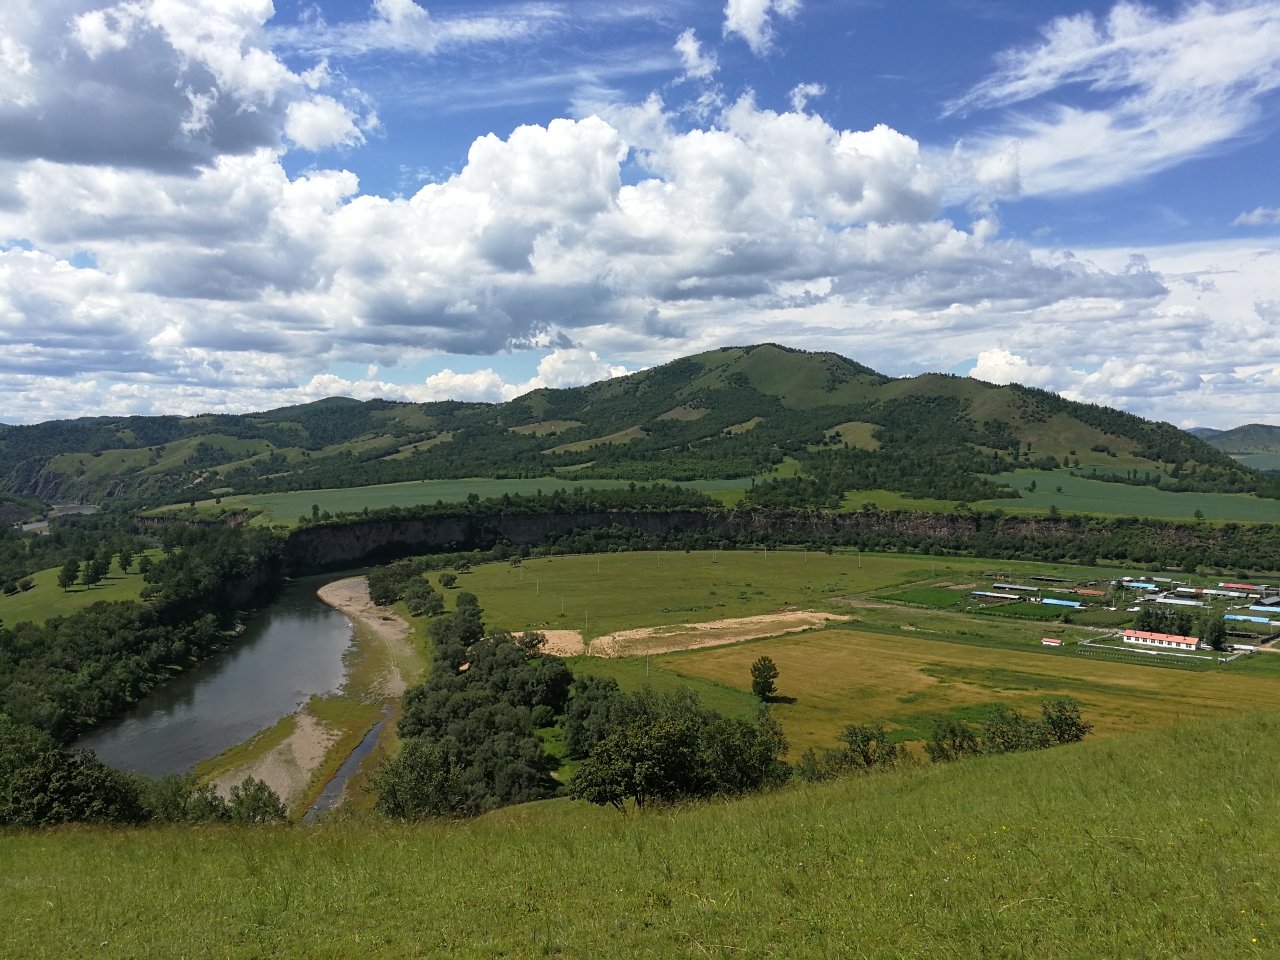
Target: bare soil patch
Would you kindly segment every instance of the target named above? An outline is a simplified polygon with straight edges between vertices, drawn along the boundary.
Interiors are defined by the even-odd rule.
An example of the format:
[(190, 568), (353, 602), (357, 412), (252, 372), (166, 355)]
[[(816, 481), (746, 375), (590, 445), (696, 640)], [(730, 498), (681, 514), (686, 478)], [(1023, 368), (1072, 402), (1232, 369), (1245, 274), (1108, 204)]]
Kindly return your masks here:
[[(808, 630), (832, 621), (849, 620), (850, 616), (814, 611), (790, 611), (785, 612), (707, 622), (625, 630), (594, 638), (589, 642), (589, 655), (601, 657), (631, 656), (664, 653), (725, 645)], [(577, 638), (574, 653), (582, 653), (580, 634), (576, 631), (554, 631)]]

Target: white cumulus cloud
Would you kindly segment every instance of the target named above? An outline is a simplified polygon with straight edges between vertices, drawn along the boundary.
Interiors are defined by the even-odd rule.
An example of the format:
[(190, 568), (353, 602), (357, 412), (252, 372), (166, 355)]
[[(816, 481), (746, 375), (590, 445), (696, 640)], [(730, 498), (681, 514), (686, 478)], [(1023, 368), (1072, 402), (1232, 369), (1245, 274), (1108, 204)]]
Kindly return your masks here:
[(710, 77), (718, 68), (717, 60), (714, 54), (704, 54), (693, 28), (688, 28), (680, 34), (674, 46), (675, 51), (680, 55), (685, 77), (703, 79)]
[[(365, 143), (365, 138), (357, 122), (359, 118), (354, 111), (329, 96), (319, 95), (308, 100), (291, 102), (286, 110), (285, 132), (289, 139), (308, 150), (315, 151), (335, 146), (353, 146)], [(371, 124), (376, 126), (376, 116)], [(364, 126), (371, 126), (366, 119)]]
[(735, 34), (740, 36), (758, 56), (766, 54), (772, 46), (775, 36), (772, 20), (773, 15), (785, 18), (794, 17), (801, 5), (800, 0), (727, 0), (724, 10), (724, 21), (723, 30), (726, 37)]

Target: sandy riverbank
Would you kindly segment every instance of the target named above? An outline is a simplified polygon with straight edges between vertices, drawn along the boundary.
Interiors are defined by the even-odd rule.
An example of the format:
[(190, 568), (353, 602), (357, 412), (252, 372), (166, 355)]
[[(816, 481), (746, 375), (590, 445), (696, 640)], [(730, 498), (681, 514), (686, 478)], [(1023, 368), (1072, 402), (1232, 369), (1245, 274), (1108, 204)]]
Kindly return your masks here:
[(229, 796), (231, 787), (249, 777), (264, 781), (280, 797), (287, 807), (291, 807), (309, 786), (315, 771), (339, 736), (337, 732), (326, 728), (304, 708), (292, 715), (293, 730), (283, 741), (263, 756), (247, 764), (233, 768), (215, 779), (213, 783), (218, 793), (225, 797)]
[(397, 698), (405, 692), (406, 683), (396, 664), (396, 660), (404, 654), (412, 628), (409, 623), (386, 608), (377, 606), (370, 598), (367, 579), (362, 576), (334, 581), (320, 588), (317, 593), (320, 599), (366, 627), (389, 647), (392, 654), (388, 661), (388, 675), (383, 679), (382, 692), (386, 697)]

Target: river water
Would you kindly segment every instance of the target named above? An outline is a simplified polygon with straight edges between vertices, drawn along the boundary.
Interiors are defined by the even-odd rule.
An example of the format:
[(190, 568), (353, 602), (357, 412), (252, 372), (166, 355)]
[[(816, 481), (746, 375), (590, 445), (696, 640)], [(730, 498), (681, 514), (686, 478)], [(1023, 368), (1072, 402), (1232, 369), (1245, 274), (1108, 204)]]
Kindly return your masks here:
[(353, 639), (353, 624), (345, 615), (323, 603), (315, 594), (321, 585), (349, 574), (305, 578), (287, 583), (270, 605), (254, 613), (243, 636), (222, 652), (153, 689), (131, 710), (79, 738), (73, 746), (92, 749), (105, 764), (126, 771), (156, 777), (169, 773), (187, 773), (198, 761), (218, 754), (289, 715), (312, 696), (337, 692), (345, 677), (343, 658)]

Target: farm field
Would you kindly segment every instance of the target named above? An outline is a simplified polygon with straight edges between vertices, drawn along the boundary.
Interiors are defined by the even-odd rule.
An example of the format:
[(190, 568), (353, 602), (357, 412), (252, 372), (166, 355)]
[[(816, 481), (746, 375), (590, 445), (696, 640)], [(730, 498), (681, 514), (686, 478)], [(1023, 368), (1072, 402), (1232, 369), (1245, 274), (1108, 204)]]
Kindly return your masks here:
[(668, 672), (750, 692), (750, 663), (766, 654), (779, 666), (779, 701), (772, 707), (797, 752), (811, 746), (836, 746), (835, 736), (847, 724), (879, 721), (897, 730), (901, 739), (927, 739), (934, 717), (953, 712), (976, 720), (980, 708), (999, 702), (1025, 712), (1038, 713), (1039, 704), (1051, 696), (1069, 695), (1079, 701), (1096, 737), (1166, 726), (1182, 721), (1267, 708), (1280, 699), (1280, 663), (1271, 671), (1246, 672), (1227, 669), (1190, 671), (1123, 662), (1096, 661), (1055, 651), (1043, 653), (939, 641), (910, 635), (891, 636), (841, 624), (816, 632), (652, 658), (652, 664)]
[[(1108, 483), (1070, 476), (1068, 470), (1054, 471), (1022, 471), (990, 478), (1008, 484), (1020, 492), (1020, 499), (982, 501), (980, 505), (986, 509), (1001, 508), (1009, 512), (1045, 513), (1054, 505), (1062, 513), (1086, 513), (1188, 520), (1200, 509), (1205, 519), (1220, 521), (1280, 522), (1280, 500), (1263, 499), (1248, 494), (1178, 493), (1116, 483)], [(1027, 489), (1034, 480), (1037, 488), (1033, 493)]]
[[(608, 480), (572, 481), (555, 477), (501, 480), (488, 479), (415, 481), (371, 486), (223, 497), (216, 505), (213, 499), (198, 501), (197, 508), (211, 512), (255, 507), (264, 511), (254, 522), (293, 523), (301, 515), (310, 516), (313, 504), (330, 513), (357, 512), (367, 508), (372, 510), (395, 506), (408, 507), (424, 504), (464, 501), (473, 492), (483, 499), (510, 494), (534, 495), (539, 489), (547, 493), (562, 488), (571, 491), (577, 487), (602, 489), (625, 488), (630, 482)], [(712, 495), (735, 494), (751, 485), (751, 478), (732, 480), (691, 481), (679, 484), (686, 488), (697, 489)], [(183, 509), (183, 503), (152, 512)]]
[[(33, 589), (7, 597), (0, 595), (0, 621), (9, 626), (26, 621), (41, 623), (52, 617), (68, 615), (99, 601), (115, 601), (137, 599), (144, 582), (137, 570), (137, 559), (129, 573), (121, 573), (118, 558), (113, 558), (110, 574), (100, 583), (90, 589), (78, 584), (65, 592), (56, 584), (60, 568), (50, 568), (31, 575), (36, 585)], [(145, 551), (154, 560), (161, 555), (159, 550)]]
[(510, 957), (952, 957), (1263, 957), (1277, 954), (1280, 821), (1266, 814), (1265, 799), (1280, 794), (1280, 714), (1269, 711), (1037, 752), (988, 757), (945, 766), (919, 766), (817, 786), (798, 785), (743, 799), (629, 813), (560, 800), (501, 810), (472, 822), (411, 825), (338, 819), (322, 826), (243, 829), (210, 826), (131, 829), (74, 828), (4, 832), (0, 866), (0, 956), (43, 958), (81, 955), (341, 958), (357, 956)]
[(952, 558), (936, 561), (926, 557), (837, 552), (737, 550), (712, 552), (645, 552), (530, 558), (521, 567), (487, 563), (458, 578), (458, 587), (476, 593), (490, 626), (511, 629), (586, 629), (587, 639), (621, 630), (753, 616), (794, 608), (849, 612), (828, 602), (835, 598), (886, 592), (892, 587), (961, 577), (970, 579), (1016, 567), (1021, 575), (1044, 574), (1097, 578), (1108, 575), (1103, 568), (1070, 568), (1052, 565)]

